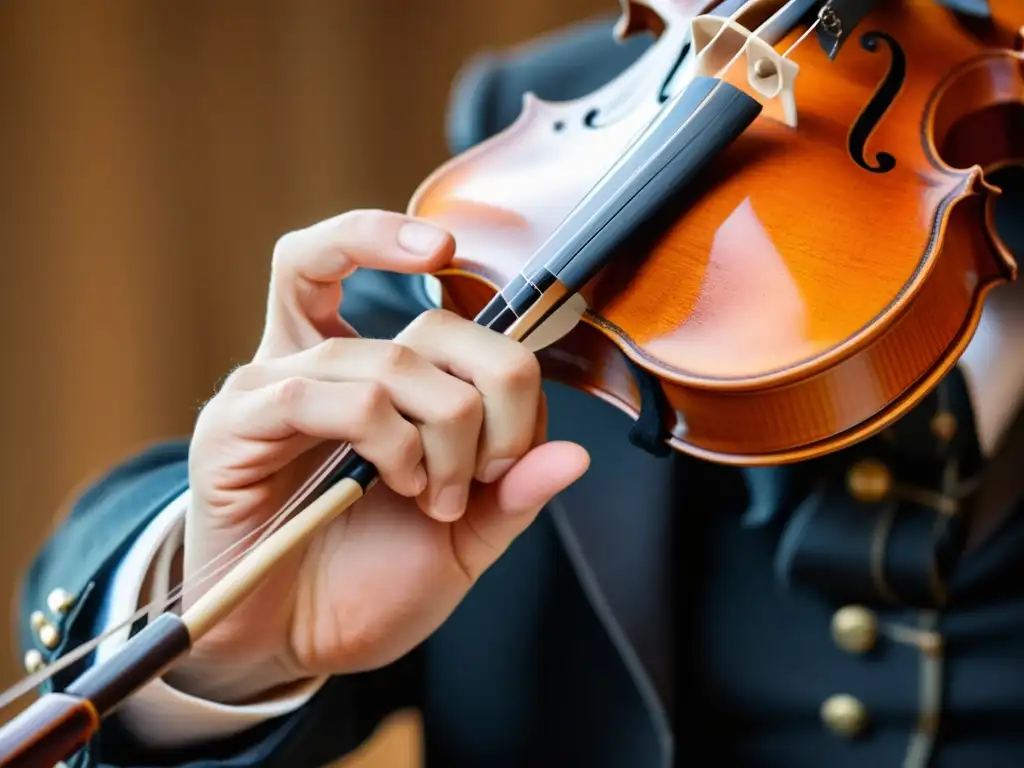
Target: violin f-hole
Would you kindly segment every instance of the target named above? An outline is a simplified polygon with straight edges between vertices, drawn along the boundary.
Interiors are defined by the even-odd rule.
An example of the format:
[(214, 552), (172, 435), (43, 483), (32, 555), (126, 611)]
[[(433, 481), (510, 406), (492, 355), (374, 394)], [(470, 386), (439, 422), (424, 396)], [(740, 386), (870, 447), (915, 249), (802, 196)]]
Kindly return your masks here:
[(848, 151), (851, 157), (858, 166), (872, 173), (887, 173), (895, 168), (896, 161), (893, 155), (884, 151), (876, 153), (874, 166), (865, 159), (865, 151), (867, 142), (895, 100), (901, 89), (906, 76), (906, 58), (901, 46), (894, 38), (884, 32), (874, 31), (865, 33), (860, 39), (860, 46), (870, 53), (877, 52), (880, 40), (886, 44), (890, 52), (890, 66), (885, 76), (872, 97), (850, 130), (848, 137)]

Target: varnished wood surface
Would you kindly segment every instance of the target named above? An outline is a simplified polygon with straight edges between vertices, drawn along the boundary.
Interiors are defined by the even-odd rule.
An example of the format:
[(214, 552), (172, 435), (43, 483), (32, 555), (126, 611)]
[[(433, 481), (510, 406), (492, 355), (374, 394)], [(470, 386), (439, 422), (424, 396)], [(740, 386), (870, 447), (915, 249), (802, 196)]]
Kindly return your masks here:
[[(659, 376), (676, 411), (672, 442), (677, 448), (721, 461), (748, 464), (794, 461), (848, 444), (878, 430), (908, 408), (942, 376), (970, 340), (986, 293), (994, 285), (1017, 276), (1014, 260), (988, 229), (995, 189), (984, 181), (984, 169), (1024, 159), (1024, 141), (1015, 130), (1024, 111), (1024, 56), (998, 47), (1014, 39), (1005, 22), (979, 37), (930, 0), (881, 3), (831, 63), (811, 36), (795, 49), (798, 126), (785, 126), (775, 102), (714, 166), (667, 227), (605, 270), (584, 292), (592, 311), (567, 339), (543, 356), (549, 373), (635, 414), (639, 403), (623, 354)], [(440, 169), (417, 191), (410, 210), (435, 218), (456, 233), (459, 261), (444, 278), (452, 306), (473, 306), (481, 296), (469, 283), (479, 279), (492, 288), (510, 280), (658, 107), (657, 91), (680, 49), (687, 16), (671, 4), (648, 3), (670, 17), (657, 44), (631, 70), (596, 94), (564, 105), (529, 101), (520, 120), (504, 134)], [(851, 130), (887, 81), (896, 57), (905, 59), (905, 76), (862, 148), (848, 146)], [(724, 78), (752, 93), (742, 62), (727, 71)], [(896, 165), (886, 173), (871, 172), (854, 161), (876, 166), (881, 153), (891, 153)], [(593, 108), (606, 109), (605, 123), (595, 130), (582, 119)], [(801, 27), (775, 46), (785, 52), (803, 32)]]

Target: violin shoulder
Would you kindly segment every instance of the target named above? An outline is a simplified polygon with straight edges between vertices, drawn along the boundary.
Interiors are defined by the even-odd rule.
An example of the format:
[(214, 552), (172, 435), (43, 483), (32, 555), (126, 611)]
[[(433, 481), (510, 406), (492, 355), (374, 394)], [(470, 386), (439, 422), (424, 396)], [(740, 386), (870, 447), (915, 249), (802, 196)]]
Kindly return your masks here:
[(620, 42), (615, 35), (615, 16), (605, 16), (571, 25), (505, 50), (482, 52), (468, 61), (457, 74), (449, 97), (446, 130), (447, 143), (452, 154), (459, 154), (512, 125), (522, 112), (524, 94), (532, 93), (544, 101), (564, 101), (578, 98), (593, 92), (613, 79), (633, 63), (654, 42), (650, 36), (639, 35)]

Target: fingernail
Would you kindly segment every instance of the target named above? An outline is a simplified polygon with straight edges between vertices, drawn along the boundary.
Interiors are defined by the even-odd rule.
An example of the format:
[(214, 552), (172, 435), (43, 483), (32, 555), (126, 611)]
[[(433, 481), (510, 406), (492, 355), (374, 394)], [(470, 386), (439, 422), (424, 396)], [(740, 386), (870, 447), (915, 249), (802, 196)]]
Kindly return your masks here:
[(444, 521), (453, 521), (459, 518), (464, 512), (467, 499), (467, 489), (459, 484), (458, 486), (448, 486), (440, 490), (435, 498), (432, 508), (436, 517)]
[(399, 245), (405, 250), (418, 255), (429, 255), (435, 252), (443, 245), (446, 238), (446, 233), (438, 228), (416, 221), (404, 224), (399, 231), (397, 237)]
[(486, 464), (481, 474), (481, 480), (485, 483), (492, 483), (507, 472), (516, 461), (513, 459), (495, 459)]

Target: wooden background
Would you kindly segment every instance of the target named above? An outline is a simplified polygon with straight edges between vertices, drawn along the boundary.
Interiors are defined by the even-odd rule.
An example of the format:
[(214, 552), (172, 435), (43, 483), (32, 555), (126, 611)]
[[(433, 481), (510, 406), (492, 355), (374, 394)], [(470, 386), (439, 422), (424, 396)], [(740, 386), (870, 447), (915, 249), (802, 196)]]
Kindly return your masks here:
[[(448, 86), (461, 63), (480, 49), (512, 45), (581, 18), (618, 10), (613, 0), (179, 0), (5, 0), (0, 6), (0, 231), (2, 235), (0, 425), (0, 488), (3, 494), (0, 588), (9, 601), (7, 632), (0, 633), (0, 688), (23, 675), (14, 637), (15, 592), (20, 574), (76, 487), (146, 443), (189, 432), (199, 407), (228, 369), (251, 356), (261, 328), (271, 247), (280, 234), (351, 207), (401, 208), (422, 177), (445, 158), (443, 119)], [(346, 767), (398, 768), (419, 765), (416, 717), (400, 718)]]

